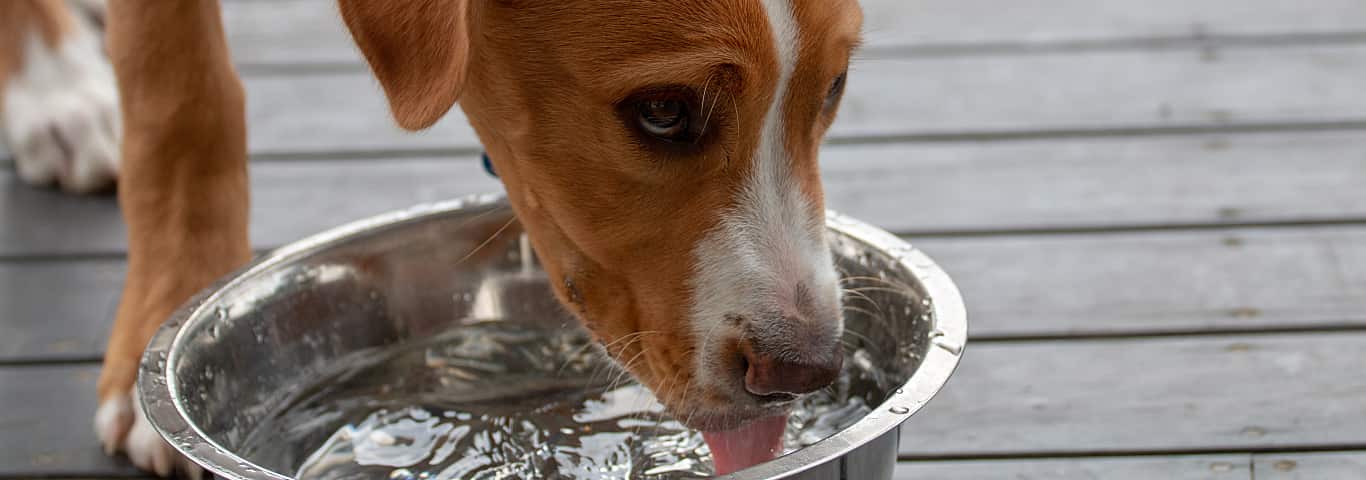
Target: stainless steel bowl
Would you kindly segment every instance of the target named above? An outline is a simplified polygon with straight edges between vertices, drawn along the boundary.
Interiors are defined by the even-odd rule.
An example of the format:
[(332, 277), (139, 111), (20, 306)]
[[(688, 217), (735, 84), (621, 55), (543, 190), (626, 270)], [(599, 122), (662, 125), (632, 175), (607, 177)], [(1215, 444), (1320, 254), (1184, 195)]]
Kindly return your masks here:
[[(221, 477), (231, 479), (287, 479), (290, 466), (272, 465), (275, 460), (243, 453), (242, 441), (294, 393), (348, 354), (423, 338), (459, 326), (462, 318), (494, 319), (529, 314), (543, 316), (549, 329), (572, 322), (553, 299), (502, 196), (480, 196), (389, 213), (324, 232), (269, 253), (192, 298), (156, 333), (142, 360), (138, 388), (143, 406), (156, 429), (179, 451)], [(828, 214), (828, 228), (838, 267), (850, 287), (864, 284), (865, 308), (850, 309), (846, 315), (847, 343), (887, 354), (868, 360), (893, 377), (885, 391), (866, 392), (872, 413), (827, 439), (728, 477), (738, 479), (890, 479), (896, 460), (900, 425), (934, 396), (957, 366), (966, 341), (966, 312), (955, 284), (929, 257), (889, 233), (837, 213)]]

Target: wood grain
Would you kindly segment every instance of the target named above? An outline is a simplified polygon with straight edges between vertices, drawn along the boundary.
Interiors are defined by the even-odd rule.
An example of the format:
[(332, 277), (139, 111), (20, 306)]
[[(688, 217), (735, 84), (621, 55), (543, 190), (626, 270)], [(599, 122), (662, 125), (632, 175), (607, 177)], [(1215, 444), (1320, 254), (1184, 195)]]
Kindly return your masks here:
[[(1165, 128), (1226, 128), (1251, 125), (1343, 122), (1354, 125), (1366, 121), (1366, 97), (1359, 94), (1358, 79), (1366, 69), (1366, 45), (1312, 46), (1075, 53), (1040, 55), (947, 57), (904, 59), (873, 58), (854, 65), (839, 116), (830, 134), (833, 141), (846, 142), (866, 137), (921, 138), (1066, 133)], [(440, 149), (463, 151), (478, 149), (478, 142), (458, 109), (425, 133), (411, 134), (399, 130), (391, 119), (375, 80), (363, 70), (292, 75), (248, 75), (244, 80), (248, 92), (249, 138), (253, 153), (292, 156), (300, 153)]]
[(1234, 455), (1125, 457), (1113, 458), (1079, 458), (1012, 460), (940, 461), (915, 461), (898, 463), (895, 480), (1097, 480), (1252, 480), (1250, 454)]
[(984, 456), (1056, 456), (1276, 449), (1289, 451), (1335, 445), (1366, 445), (1366, 394), (1366, 376), (1345, 374), (1366, 365), (1360, 346), (1366, 341), (1366, 331), (1324, 333), (1102, 340), (1040, 341), (968, 344), (962, 364), (942, 392), (902, 427), (901, 454), (907, 458), (969, 459)]
[[(980, 143), (842, 145), (826, 147), (822, 165), (828, 206), (894, 232), (914, 235), (927, 234), (1251, 224), (1282, 222), (1339, 222), (1366, 219), (1366, 196), (1360, 193), (1366, 182), (1366, 136), (1351, 133), (1216, 135)], [(451, 159), (369, 159), (256, 163), (252, 167), (252, 238), (256, 246), (275, 246), (336, 225), (415, 203), (501, 189), (470, 156)], [(124, 251), (123, 229), (114, 202), (108, 198), (76, 198), (23, 186), (7, 171), (0, 174), (0, 242), (0, 256)]]
[[(1135, 2), (1124, 0), (1053, 0), (1025, 3), (991, 0), (863, 0), (867, 49), (939, 46), (1026, 45), (1069, 43), (1123, 44), (1134, 39), (1184, 39), (1201, 43), (1218, 36), (1265, 36), (1276, 37), (1336, 34), (1360, 30), (1366, 23), (1366, 7), (1354, 0), (1316, 0), (1313, 8), (1279, 0), (1208, 0), (1204, 1), (1158, 0)], [(359, 63), (359, 57), (337, 15), (333, 2), (316, 0), (224, 1), (224, 22), (236, 61), (250, 65), (330, 65)]]
[(1256, 454), (1253, 458), (1258, 480), (1310, 480), (1357, 479), (1366, 477), (1366, 452), (1362, 451), (1346, 452)]

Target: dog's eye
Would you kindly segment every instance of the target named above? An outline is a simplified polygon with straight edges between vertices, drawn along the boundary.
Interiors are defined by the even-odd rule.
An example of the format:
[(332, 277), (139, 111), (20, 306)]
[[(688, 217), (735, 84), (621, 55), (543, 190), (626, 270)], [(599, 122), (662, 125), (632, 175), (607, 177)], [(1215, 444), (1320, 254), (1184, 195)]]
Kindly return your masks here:
[(661, 139), (673, 141), (683, 140), (688, 132), (688, 124), (689, 120), (687, 106), (682, 100), (674, 99), (653, 99), (639, 102), (638, 123), (641, 129), (648, 134)]
[(842, 96), (846, 81), (847, 71), (837, 76), (833, 81), (827, 92), (827, 95), (824, 101), (824, 107), (827, 111), (833, 108), (838, 102)]

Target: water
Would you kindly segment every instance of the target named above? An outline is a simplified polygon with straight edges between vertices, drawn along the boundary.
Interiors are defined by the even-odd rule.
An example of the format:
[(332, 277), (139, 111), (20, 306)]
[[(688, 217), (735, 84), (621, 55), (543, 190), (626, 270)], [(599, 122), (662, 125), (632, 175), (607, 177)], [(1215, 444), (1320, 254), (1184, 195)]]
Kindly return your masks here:
[[(438, 479), (675, 479), (708, 477), (712, 472), (710, 454), (700, 435), (668, 416), (646, 388), (630, 382), (575, 329), (534, 330), (504, 321), (463, 328), (421, 344), (384, 352), (364, 352), (338, 364), (333, 375), (323, 376), (247, 438), (242, 448), (245, 457), (304, 479), (340, 480), (351, 479), (433, 480)], [(837, 385), (801, 400), (791, 415), (784, 446), (789, 451), (820, 441), (864, 417), (892, 386), (864, 360), (869, 353), (857, 350)], [(298, 452), (280, 445), (305, 445)]]

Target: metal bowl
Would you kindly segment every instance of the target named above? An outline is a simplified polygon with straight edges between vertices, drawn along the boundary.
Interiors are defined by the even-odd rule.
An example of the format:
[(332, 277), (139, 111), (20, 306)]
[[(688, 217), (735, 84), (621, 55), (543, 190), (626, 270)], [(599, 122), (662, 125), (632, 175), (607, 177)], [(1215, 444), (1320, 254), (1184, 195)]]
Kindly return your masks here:
[[(460, 319), (475, 317), (486, 319), (532, 314), (545, 318), (547, 328), (559, 328), (572, 322), (554, 300), (502, 196), (480, 196), (388, 213), (331, 230), (273, 251), (193, 297), (155, 334), (142, 360), (137, 392), (152, 424), (177, 450), (224, 479), (288, 479), (294, 465), (269, 455), (243, 453), (244, 439), (297, 391), (349, 355), (419, 339), (461, 326)], [(900, 425), (934, 396), (958, 364), (966, 339), (966, 312), (955, 284), (929, 257), (889, 233), (837, 213), (828, 214), (830, 246), (847, 287), (865, 286), (860, 299), (873, 304), (847, 310), (845, 343), (883, 353), (880, 358), (863, 358), (890, 375), (886, 388), (862, 393), (872, 412), (833, 436), (774, 460), (730, 475), (734, 479), (890, 479), (896, 461)]]

